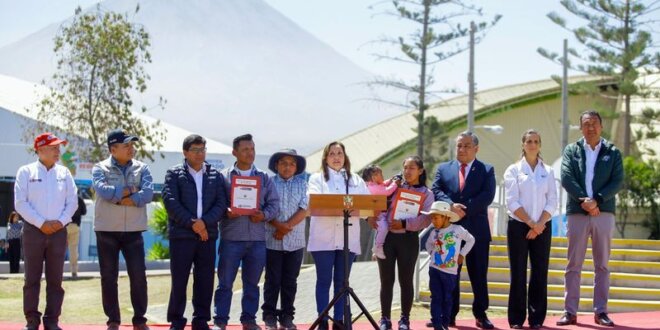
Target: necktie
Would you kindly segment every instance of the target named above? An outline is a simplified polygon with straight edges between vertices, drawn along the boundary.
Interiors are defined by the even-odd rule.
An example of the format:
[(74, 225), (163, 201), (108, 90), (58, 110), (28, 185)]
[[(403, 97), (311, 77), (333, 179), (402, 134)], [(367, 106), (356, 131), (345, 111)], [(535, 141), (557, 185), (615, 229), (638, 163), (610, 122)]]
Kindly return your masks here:
[(465, 171), (467, 164), (461, 164), (460, 170), (459, 173), (459, 187), (460, 191), (462, 191), (465, 185)]

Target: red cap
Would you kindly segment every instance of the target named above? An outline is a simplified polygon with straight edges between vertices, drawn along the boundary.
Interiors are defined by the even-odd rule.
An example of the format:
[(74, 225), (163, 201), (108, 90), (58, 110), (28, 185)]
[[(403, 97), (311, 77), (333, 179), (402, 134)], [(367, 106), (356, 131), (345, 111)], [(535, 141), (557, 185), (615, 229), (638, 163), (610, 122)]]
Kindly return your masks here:
[(45, 132), (36, 137), (34, 141), (34, 148), (35, 150), (42, 146), (51, 145), (57, 145), (62, 144), (66, 145), (68, 143), (66, 140), (62, 140), (57, 137), (52, 133), (48, 132)]

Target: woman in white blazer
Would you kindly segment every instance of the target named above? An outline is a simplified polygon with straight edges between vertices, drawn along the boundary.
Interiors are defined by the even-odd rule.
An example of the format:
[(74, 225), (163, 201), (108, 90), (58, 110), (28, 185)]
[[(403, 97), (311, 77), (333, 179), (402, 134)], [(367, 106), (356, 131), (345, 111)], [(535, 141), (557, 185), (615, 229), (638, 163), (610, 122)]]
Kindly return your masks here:
[[(547, 308), (547, 280), (551, 241), (551, 218), (557, 207), (557, 188), (552, 168), (544, 163), (540, 155), (541, 147), (541, 137), (537, 131), (529, 129), (522, 136), (522, 158), (507, 168), (504, 174), (507, 207), (509, 218), (507, 232), (508, 255), (510, 264), (510, 288), (508, 308), (508, 319), (511, 329), (522, 329), (526, 316), (531, 329), (540, 329), (545, 319)], [(528, 257), (531, 263), (531, 273), (528, 293), (526, 288), (527, 280), (527, 263)]]
[[(310, 229), (307, 249), (312, 255), (315, 262), (317, 279), (316, 288), (316, 298), (317, 310), (320, 315), (330, 301), (329, 290), (332, 282), (335, 295), (343, 286), (343, 280), (345, 271), (343, 249), (344, 244), (343, 233), (343, 216), (311, 216)], [(346, 194), (346, 177), (348, 181), (348, 194), (371, 194), (361, 176), (351, 172), (350, 160), (346, 154), (344, 145), (339, 142), (330, 142), (324, 149), (322, 159), (321, 172), (311, 174), (308, 185), (308, 194)], [(349, 271), (353, 261), (357, 255), (361, 254), (359, 217), (353, 215), (349, 220), (351, 224), (349, 228), (349, 244), (350, 254)], [(343, 329), (342, 321), (344, 316), (344, 299), (343, 297), (334, 305), (333, 316), (333, 329)], [(319, 325), (320, 330), (328, 330), (328, 320), (324, 318)]]

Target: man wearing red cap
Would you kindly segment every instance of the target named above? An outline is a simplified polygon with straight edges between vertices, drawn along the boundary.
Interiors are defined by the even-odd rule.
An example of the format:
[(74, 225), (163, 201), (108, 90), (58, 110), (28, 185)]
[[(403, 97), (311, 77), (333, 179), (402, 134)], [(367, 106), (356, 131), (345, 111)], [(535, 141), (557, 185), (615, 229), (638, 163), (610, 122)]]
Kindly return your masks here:
[(64, 294), (62, 286), (63, 269), (66, 247), (67, 230), (62, 230), (70, 221), (77, 207), (77, 190), (72, 175), (66, 167), (57, 163), (60, 157), (60, 144), (66, 144), (67, 140), (61, 140), (51, 133), (43, 133), (35, 138), (34, 148), (39, 160), (23, 166), (18, 170), (14, 187), (15, 209), (26, 221), (23, 231), (25, 278), (23, 290), (23, 308), (27, 323), (23, 330), (38, 330), (42, 317), (38, 309), (42, 267), (45, 261), (45, 275), (47, 287), (46, 298), (46, 307), (43, 316), (44, 330), (62, 330), (58, 325)]

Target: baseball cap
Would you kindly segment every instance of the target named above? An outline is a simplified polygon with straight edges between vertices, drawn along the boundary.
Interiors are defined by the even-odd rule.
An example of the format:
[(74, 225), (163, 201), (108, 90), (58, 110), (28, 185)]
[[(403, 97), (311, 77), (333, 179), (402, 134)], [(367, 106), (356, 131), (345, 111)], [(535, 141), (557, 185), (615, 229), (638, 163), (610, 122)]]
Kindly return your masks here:
[(66, 145), (68, 142), (65, 140), (60, 139), (52, 133), (50, 132), (44, 132), (36, 137), (34, 141), (34, 149), (36, 150), (40, 147), (48, 145), (49, 146), (62, 144)]
[(110, 146), (117, 143), (127, 143), (131, 141), (139, 141), (139, 138), (135, 136), (127, 135), (124, 131), (123, 129), (114, 129), (109, 132), (107, 136), (107, 142), (108, 146)]

